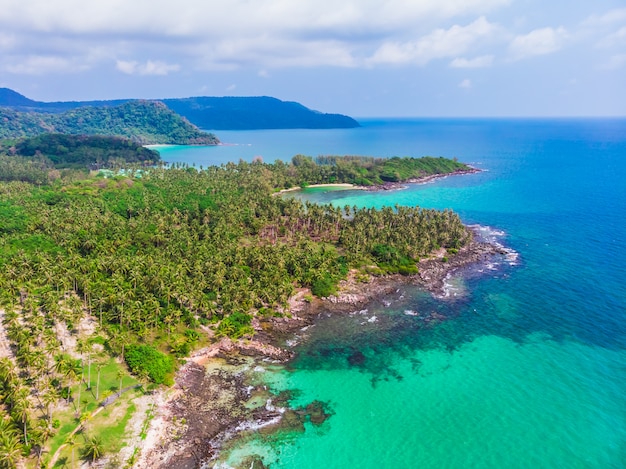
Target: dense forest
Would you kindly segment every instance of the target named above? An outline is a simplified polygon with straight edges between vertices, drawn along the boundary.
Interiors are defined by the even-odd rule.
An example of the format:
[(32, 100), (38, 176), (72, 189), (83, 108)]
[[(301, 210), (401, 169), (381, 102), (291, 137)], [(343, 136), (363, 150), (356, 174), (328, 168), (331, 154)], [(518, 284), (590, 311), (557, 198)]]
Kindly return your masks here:
[(40, 185), (48, 183), (61, 177), (63, 171), (70, 169), (84, 170), (106, 168), (120, 168), (130, 164), (153, 165), (160, 162), (160, 155), (155, 151), (144, 147), (131, 140), (117, 137), (56, 134), (46, 134), (36, 137), (20, 139), (0, 140), (0, 181), (22, 181)]
[(23, 112), (0, 106), (0, 138), (8, 138), (31, 137), (47, 133), (58, 133), (78, 135), (100, 135), (126, 137), (140, 144), (196, 144), (211, 145), (218, 144), (219, 140), (214, 135), (200, 130), (186, 119), (167, 108), (163, 103), (151, 101), (133, 101), (112, 107), (81, 107), (58, 114), (39, 112)]
[(130, 139), (97, 135), (44, 134), (36, 137), (21, 139), (14, 142), (10, 141), (6, 143), (0, 142), (0, 152), (5, 152), (13, 156), (32, 157), (42, 155), (49, 159), (55, 168), (76, 167), (80, 168), (97, 167), (107, 167), (116, 162), (120, 164), (157, 164), (160, 160), (159, 152), (147, 148)]
[[(251, 318), (289, 314), (285, 304), (298, 287), (310, 288), (312, 296), (331, 296), (350, 269), (356, 269), (361, 277), (389, 273), (416, 274), (418, 259), (440, 248), (457, 249), (470, 238), (456, 213), (409, 207), (374, 209), (304, 204), (292, 198), (276, 196), (276, 191), (292, 184), (314, 174), (313, 167), (321, 173), (343, 165), (339, 158), (319, 164), (296, 156), (291, 164), (233, 163), (199, 170), (189, 167), (151, 168), (136, 179), (132, 170), (109, 179), (74, 171), (37, 185), (17, 180), (0, 184), (0, 343), (6, 344), (0, 370), (0, 467), (13, 467), (26, 455), (43, 460), (65, 449), (69, 461), (74, 426), (85, 430), (80, 456), (90, 460), (110, 449), (97, 439), (97, 421), (89, 422), (102, 396), (102, 380), (109, 380), (108, 394), (136, 382), (170, 383), (176, 357), (184, 357), (204, 339), (203, 326), (212, 328), (216, 336), (240, 337), (252, 332)], [(111, 356), (119, 356), (136, 377), (131, 378)]]
[[(346, 128), (359, 127), (359, 123), (347, 115), (324, 113), (312, 110), (297, 102), (283, 101), (275, 98), (262, 96), (263, 97), (208, 97), (168, 98), (155, 100), (164, 103), (171, 109), (202, 129), (223, 130), (301, 128)], [(50, 113), (58, 113), (85, 107), (112, 107), (133, 101), (129, 99), (98, 101), (44, 102), (32, 100), (8, 88), (0, 88), (0, 107), (4, 106), (19, 111), (30, 111)]]

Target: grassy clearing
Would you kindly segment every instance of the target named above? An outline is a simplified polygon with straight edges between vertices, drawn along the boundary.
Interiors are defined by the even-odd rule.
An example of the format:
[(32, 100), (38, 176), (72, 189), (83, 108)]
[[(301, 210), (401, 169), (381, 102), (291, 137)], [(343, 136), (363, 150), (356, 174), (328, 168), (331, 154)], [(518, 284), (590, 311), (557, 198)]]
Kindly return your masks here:
[[(83, 422), (83, 428), (78, 431), (75, 437), (76, 445), (74, 452), (76, 461), (78, 460), (79, 448), (83, 445), (85, 435), (101, 437), (104, 453), (109, 454), (116, 453), (122, 447), (126, 426), (136, 409), (132, 402), (135, 397), (141, 395), (142, 390), (132, 390), (125, 393), (113, 403), (93, 415), (99, 408), (99, 404), (108, 396), (119, 391), (120, 387), (120, 372), (122, 373), (121, 382), (123, 388), (138, 384), (137, 380), (130, 375), (125, 367), (108, 357), (96, 357), (92, 360), (101, 359), (103, 364), (100, 373), (98, 400), (96, 400), (96, 388), (98, 380), (98, 374), (96, 366), (92, 363), (91, 378), (91, 388), (87, 384), (88, 366), (84, 367), (84, 381), (81, 385), (80, 413), (77, 413), (78, 398), (77, 385), (74, 385), (72, 390), (74, 401), (53, 413), (53, 419), (58, 420), (60, 424), (58, 432), (50, 441), (48, 451), (51, 458), (63, 444), (67, 443), (69, 435)], [(53, 467), (63, 467), (71, 463), (71, 448), (67, 446), (62, 449), (59, 458)]]

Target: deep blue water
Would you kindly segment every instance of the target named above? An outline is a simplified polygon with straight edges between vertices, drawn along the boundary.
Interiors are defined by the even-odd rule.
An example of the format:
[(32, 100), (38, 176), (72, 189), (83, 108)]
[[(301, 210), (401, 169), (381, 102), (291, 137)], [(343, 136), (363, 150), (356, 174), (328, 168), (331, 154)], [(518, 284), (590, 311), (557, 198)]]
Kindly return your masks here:
[[(219, 132), (221, 141), (238, 144), (214, 148), (173, 148), (161, 153), (164, 159), (205, 165), (261, 155), (267, 162), (297, 155), (342, 154), (384, 156), (451, 156), (485, 170), (479, 174), (451, 177), (393, 192), (306, 191), (299, 196), (315, 201), (373, 207), (396, 204), (455, 209), (467, 223), (488, 226), (497, 234), (498, 241), (518, 252), (516, 262), (477, 267), (452, 281), (457, 297), (439, 300), (417, 289), (408, 288), (351, 316), (321, 320), (298, 346), (299, 356), (289, 369), (265, 373), (277, 389), (299, 389), (295, 404), (305, 404), (316, 398), (329, 403), (335, 413), (320, 429), (309, 425), (304, 434), (286, 434), (269, 442), (252, 436), (230, 453), (230, 464), (247, 451), (261, 454), (272, 467), (573, 467), (626, 468), (626, 119), (448, 119), (368, 120), (359, 129), (233, 132)], [(423, 318), (434, 311), (450, 319), (431, 326)], [(358, 350), (366, 359), (355, 363), (348, 358)]]

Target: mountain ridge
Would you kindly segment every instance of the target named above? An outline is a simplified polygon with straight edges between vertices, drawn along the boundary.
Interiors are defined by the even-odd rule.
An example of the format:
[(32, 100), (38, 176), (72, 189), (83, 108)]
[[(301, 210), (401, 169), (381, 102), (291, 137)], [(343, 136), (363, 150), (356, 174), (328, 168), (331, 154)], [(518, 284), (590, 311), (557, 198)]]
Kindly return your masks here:
[[(154, 99), (150, 100), (164, 103), (167, 107), (184, 117), (199, 128), (209, 130), (291, 129), (301, 128), (316, 129), (349, 128), (360, 127), (359, 123), (351, 117), (341, 114), (323, 113), (309, 108), (295, 101), (283, 101), (277, 98), (266, 96), (237, 97), (231, 96), (219, 97), (197, 96), (195, 97)], [(55, 114), (83, 107), (112, 107), (139, 100), (135, 99), (42, 102), (33, 100), (9, 88), (0, 88), (0, 106), (8, 107), (18, 111), (31, 111)]]

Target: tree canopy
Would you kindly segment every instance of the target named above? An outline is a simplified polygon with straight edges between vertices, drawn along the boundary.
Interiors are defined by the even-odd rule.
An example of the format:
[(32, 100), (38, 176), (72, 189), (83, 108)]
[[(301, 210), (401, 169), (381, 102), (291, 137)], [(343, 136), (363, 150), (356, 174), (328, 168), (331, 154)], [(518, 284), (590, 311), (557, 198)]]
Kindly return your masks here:
[(59, 114), (32, 111), (26, 112), (0, 107), (0, 138), (32, 137), (46, 133), (60, 133), (78, 135), (103, 135), (125, 137), (141, 144), (198, 144), (211, 145), (218, 144), (219, 140), (214, 135), (200, 130), (186, 119), (177, 114), (162, 103), (153, 101), (131, 101), (112, 107), (94, 107), (90, 106), (71, 109)]

